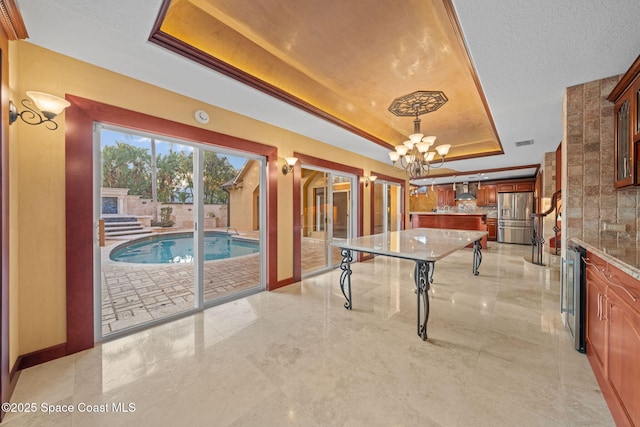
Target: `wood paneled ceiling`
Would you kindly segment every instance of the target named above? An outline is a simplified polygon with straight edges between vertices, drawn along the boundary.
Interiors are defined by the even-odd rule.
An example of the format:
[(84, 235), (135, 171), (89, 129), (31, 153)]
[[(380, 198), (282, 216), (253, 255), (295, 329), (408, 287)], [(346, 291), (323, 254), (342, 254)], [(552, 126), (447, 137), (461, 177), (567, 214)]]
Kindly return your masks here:
[(247, 0), (165, 0), (150, 40), (174, 51), (339, 125), (389, 149), (403, 142), (413, 130), (413, 117), (397, 117), (387, 109), (395, 98), (420, 90), (444, 92), (449, 101), (436, 111), (421, 116), (423, 134), (437, 136), (436, 144), (452, 144), (448, 159), (461, 159), (501, 154), (503, 150), (481, 87), (468, 53), (450, 0), (369, 1)]

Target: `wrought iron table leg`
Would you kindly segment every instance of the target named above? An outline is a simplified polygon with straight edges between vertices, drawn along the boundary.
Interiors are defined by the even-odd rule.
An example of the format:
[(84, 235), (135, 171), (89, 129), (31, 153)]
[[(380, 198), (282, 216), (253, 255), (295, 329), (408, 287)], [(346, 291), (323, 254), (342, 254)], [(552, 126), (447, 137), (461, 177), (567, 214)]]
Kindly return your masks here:
[(427, 341), (427, 325), (429, 314), (429, 301), (428, 292), (430, 288), (429, 280), (430, 274), (430, 267), (433, 267), (433, 262), (421, 261), (416, 261), (416, 264), (414, 277), (416, 286), (417, 302), (417, 333), (423, 340)]
[(351, 282), (351, 272), (350, 264), (353, 260), (353, 254), (351, 250), (340, 248), (342, 259), (340, 266), (341, 271), (342, 270), (340, 278), (340, 285), (343, 295), (345, 296), (346, 302), (343, 306), (347, 309), (352, 309)]
[(482, 261), (481, 242), (480, 240), (475, 240), (474, 243), (473, 264), (473, 274), (475, 275), (479, 275), (479, 268)]
[(428, 279), (430, 284), (433, 284), (433, 278), (435, 266), (435, 262), (433, 261), (427, 261), (429, 269)]

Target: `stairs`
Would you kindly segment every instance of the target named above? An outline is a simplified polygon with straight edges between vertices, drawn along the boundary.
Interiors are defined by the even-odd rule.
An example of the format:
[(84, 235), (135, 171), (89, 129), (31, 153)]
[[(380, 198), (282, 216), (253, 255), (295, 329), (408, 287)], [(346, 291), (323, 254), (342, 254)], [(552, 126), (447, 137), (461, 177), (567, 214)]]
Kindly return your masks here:
[(105, 237), (116, 237), (143, 234), (148, 234), (150, 230), (146, 230), (135, 217), (106, 217), (101, 219), (103, 219), (105, 223)]

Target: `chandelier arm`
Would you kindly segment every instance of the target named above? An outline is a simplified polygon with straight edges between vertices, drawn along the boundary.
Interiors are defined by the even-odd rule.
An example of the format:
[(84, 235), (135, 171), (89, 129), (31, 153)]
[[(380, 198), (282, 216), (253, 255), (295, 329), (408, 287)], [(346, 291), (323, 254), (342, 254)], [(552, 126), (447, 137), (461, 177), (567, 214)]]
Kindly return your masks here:
[(430, 164), (430, 167), (433, 168), (439, 168), (443, 166), (445, 162), (445, 158), (443, 157), (442, 157), (439, 164), (435, 165), (434, 164)]

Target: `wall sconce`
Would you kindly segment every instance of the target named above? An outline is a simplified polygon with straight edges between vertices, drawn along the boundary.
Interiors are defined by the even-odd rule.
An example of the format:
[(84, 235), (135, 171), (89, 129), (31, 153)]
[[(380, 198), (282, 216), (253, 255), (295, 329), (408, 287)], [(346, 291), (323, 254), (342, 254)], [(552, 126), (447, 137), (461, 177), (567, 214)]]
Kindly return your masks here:
[(298, 159), (295, 157), (286, 157), (285, 159), (286, 163), (287, 164), (283, 165), (282, 170), (283, 175), (286, 175), (292, 172), (293, 172), (293, 167), (297, 161)]
[(368, 187), (370, 183), (374, 182), (377, 178), (378, 177), (374, 175), (370, 175), (370, 176), (364, 178), (364, 181), (365, 187)]
[[(19, 102), (27, 109), (20, 112), (12, 101), (9, 102), (9, 124), (13, 123), (20, 117), (22, 121), (30, 125), (38, 125), (45, 122), (48, 129), (53, 130), (58, 129), (58, 124), (53, 119), (65, 109), (71, 105), (67, 100), (46, 93), (31, 91), (27, 91), (26, 94), (32, 100), (24, 99)], [(33, 103), (42, 113), (42, 115), (28, 105), (25, 103)]]

